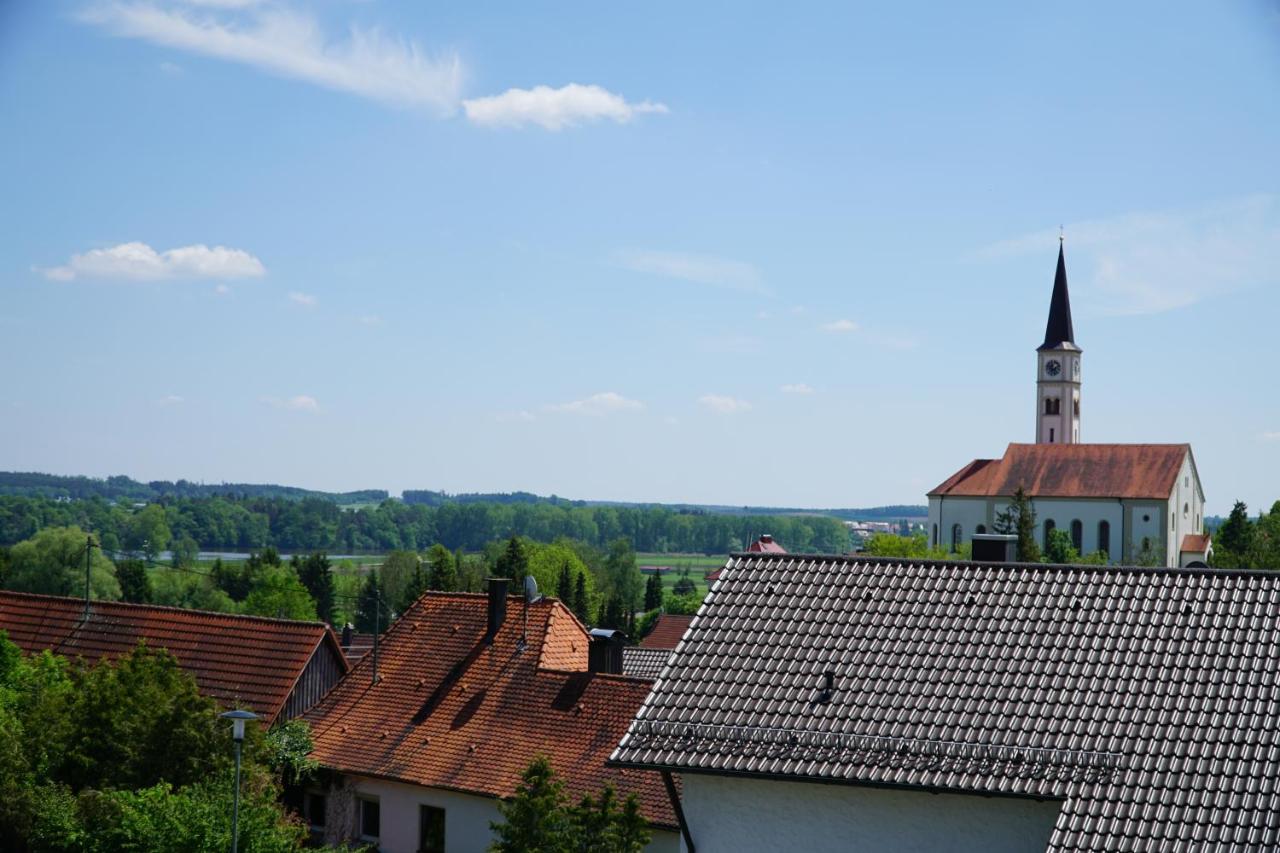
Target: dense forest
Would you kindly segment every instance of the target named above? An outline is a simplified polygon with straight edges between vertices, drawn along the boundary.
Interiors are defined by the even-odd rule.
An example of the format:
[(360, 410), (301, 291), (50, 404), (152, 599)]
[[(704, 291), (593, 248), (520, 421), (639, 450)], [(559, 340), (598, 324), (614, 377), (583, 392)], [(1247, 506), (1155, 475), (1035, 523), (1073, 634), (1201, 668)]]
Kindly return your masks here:
[(112, 476), (104, 479), (81, 476), (66, 476), (29, 472), (0, 472), (0, 494), (82, 500), (93, 498), (112, 500), (147, 501), (168, 497), (210, 497), (222, 495), (281, 498), (297, 500), (307, 498), (323, 500), (339, 504), (371, 503), (387, 499), (389, 493), (384, 490), (364, 490), (342, 493), (323, 492), (288, 486), (232, 483), (212, 484), (195, 483), (185, 480), (140, 482), (125, 476)]
[(270, 545), (285, 551), (326, 551), (332, 553), (424, 549), (437, 542), (450, 549), (479, 550), (491, 541), (514, 535), (545, 543), (564, 537), (602, 548), (619, 538), (629, 539), (637, 551), (720, 554), (743, 548), (752, 537), (769, 531), (792, 552), (840, 553), (849, 549), (849, 533), (839, 520), (818, 516), (733, 516), (674, 511), (663, 507), (564, 506), (552, 504), (446, 503), (440, 506), (410, 505), (389, 499), (372, 506), (345, 509), (329, 499), (229, 496), (160, 498), (142, 507), (100, 498), (70, 501), (42, 497), (0, 496), (0, 546), (18, 543), (46, 527), (77, 526), (96, 533), (107, 551), (161, 552), (182, 541), (192, 541), (201, 548), (259, 549)]

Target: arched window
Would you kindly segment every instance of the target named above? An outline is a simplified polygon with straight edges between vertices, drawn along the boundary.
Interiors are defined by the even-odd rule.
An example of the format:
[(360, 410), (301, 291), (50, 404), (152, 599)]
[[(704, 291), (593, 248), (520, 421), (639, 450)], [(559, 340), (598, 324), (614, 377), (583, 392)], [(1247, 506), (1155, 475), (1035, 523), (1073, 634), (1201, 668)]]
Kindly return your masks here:
[(932, 527), (932, 546), (937, 548), (938, 544), (939, 536), (938, 526), (935, 522)]
[(975, 533), (980, 535), (986, 533), (986, 528), (984, 524), (978, 524), (975, 529)]
[(1103, 520), (1098, 523), (1098, 550), (1102, 551), (1110, 557), (1110, 526), (1108, 521)]
[(1189, 519), (1189, 503), (1184, 503), (1183, 513), (1184, 519)]
[(952, 552), (958, 552), (962, 537), (962, 527), (958, 522), (951, 527), (951, 548)]
[(1083, 552), (1083, 526), (1081, 520), (1077, 519), (1071, 522), (1071, 535), (1072, 545), (1078, 553)]
[(1080, 401), (1078, 397), (1075, 397), (1073, 403), (1074, 415), (1078, 417), (1080, 414)]
[(1046, 519), (1043, 524), (1043, 543), (1044, 547), (1047, 547), (1051, 533), (1056, 527), (1055, 522), (1051, 519)]

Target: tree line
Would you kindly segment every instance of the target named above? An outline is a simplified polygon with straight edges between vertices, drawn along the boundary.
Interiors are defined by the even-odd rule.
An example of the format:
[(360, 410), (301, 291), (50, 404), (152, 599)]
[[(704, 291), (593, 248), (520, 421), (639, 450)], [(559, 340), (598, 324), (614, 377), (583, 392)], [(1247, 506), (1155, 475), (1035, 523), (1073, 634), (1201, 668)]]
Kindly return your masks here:
[(849, 532), (839, 520), (817, 516), (736, 516), (674, 511), (665, 507), (568, 506), (555, 504), (446, 503), (438, 506), (410, 505), (390, 499), (374, 505), (347, 510), (329, 500), (232, 496), (160, 498), (143, 506), (97, 498), (67, 502), (43, 497), (0, 495), (0, 546), (26, 540), (45, 527), (78, 526), (96, 533), (107, 552), (135, 551), (152, 557), (172, 547), (259, 549), (269, 546), (288, 551), (324, 551), (331, 553), (425, 549), (436, 543), (453, 550), (479, 551), (492, 541), (515, 535), (546, 543), (563, 537), (604, 549), (616, 539), (625, 538), (639, 551), (722, 554), (742, 548), (759, 533), (770, 532), (793, 552), (841, 553), (849, 549)]

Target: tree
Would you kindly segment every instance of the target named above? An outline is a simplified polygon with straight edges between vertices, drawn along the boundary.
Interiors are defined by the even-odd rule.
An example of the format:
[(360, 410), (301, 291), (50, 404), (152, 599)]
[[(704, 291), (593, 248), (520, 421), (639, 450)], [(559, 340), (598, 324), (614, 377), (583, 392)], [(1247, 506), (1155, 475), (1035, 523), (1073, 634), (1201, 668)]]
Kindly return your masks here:
[(635, 552), (629, 539), (619, 538), (611, 542), (605, 561), (605, 572), (609, 582), (610, 592), (618, 597), (623, 608), (629, 611), (634, 611), (638, 605), (642, 603), (643, 585), (643, 578), (637, 566)]
[(496, 560), (494, 570), (496, 576), (509, 578), (512, 582), (514, 588), (518, 589), (523, 582), (525, 576), (528, 572), (529, 561), (526, 548), (520, 539), (513, 534), (508, 540), (502, 553)]
[(656, 571), (647, 579), (646, 584), (643, 609), (647, 611), (653, 610), (661, 607), (663, 600), (663, 585), (661, 575)]
[(1069, 564), (1078, 563), (1080, 555), (1073, 545), (1070, 534), (1065, 530), (1056, 528), (1049, 532), (1045, 550), (1045, 559), (1048, 563), (1059, 564)]
[(647, 823), (639, 811), (639, 805), (635, 795), (629, 795), (619, 809), (616, 790), (607, 782), (597, 799), (585, 794), (578, 805), (567, 811), (568, 850), (574, 853), (640, 853), (652, 838)]
[(498, 853), (558, 853), (565, 850), (567, 823), (564, 812), (565, 797), (562, 784), (556, 777), (546, 756), (540, 754), (524, 771), (514, 796), (498, 806), (503, 820), (489, 823), (495, 838), (489, 849)]
[(260, 566), (260, 561), (255, 563), (254, 557), (251, 553), (248, 563), (238, 566), (226, 563), (219, 557), (215, 558), (210, 574), (213, 584), (235, 602), (243, 601), (248, 594), (252, 585), (252, 578), (250, 574), (253, 566)]
[(120, 587), (123, 600), (135, 603), (151, 603), (153, 599), (153, 588), (143, 560), (133, 559), (122, 559), (115, 563), (115, 575)]
[(149, 560), (154, 561), (158, 554), (168, 547), (171, 537), (171, 533), (164, 508), (158, 504), (149, 504), (135, 513), (131, 519), (125, 539), (125, 546), (136, 553), (141, 553)]
[(583, 624), (589, 623), (588, 601), (586, 593), (586, 585), (585, 572), (578, 572), (575, 582), (572, 609), (574, 613)]
[(212, 583), (212, 579), (188, 573), (173, 571), (161, 571), (152, 580), (153, 603), (170, 606), (219, 612), (237, 612), (237, 604), (221, 589)]
[(427, 582), (427, 588), (436, 591), (453, 591), (457, 589), (458, 583), (458, 573), (454, 558), (450, 551), (438, 542), (427, 551), (427, 562), (430, 567), (430, 571)]
[[(64, 596), (83, 596), (88, 535), (77, 526), (44, 528), (29, 539), (18, 543), (10, 551), (6, 585), (13, 590)], [(121, 590), (112, 564), (96, 545), (89, 549), (90, 590), (93, 597), (114, 600), (121, 598)]]
[(674, 594), (678, 596), (686, 596), (693, 595), (697, 589), (696, 585), (689, 574), (689, 567), (687, 563), (682, 568), (680, 577), (674, 585), (673, 590)]
[(933, 559), (945, 559), (950, 555), (944, 547), (929, 547), (925, 534), (919, 533), (904, 537), (887, 533), (873, 533), (863, 543), (861, 553), (870, 556)]
[(390, 613), (388, 605), (384, 598), (377, 572), (370, 571), (358, 594), (354, 621), (357, 631), (370, 634), (383, 632), (389, 627)]
[(559, 600), (571, 607), (573, 591), (573, 580), (570, 568), (570, 562), (566, 560), (562, 563), (559, 575), (557, 579), (556, 596)]
[(298, 578), (313, 600), (316, 613), (320, 620), (332, 625), (335, 619), (336, 609), (336, 589), (331, 562), (325, 553), (315, 552), (304, 558), (294, 557), (291, 562), (297, 574)]
[(198, 544), (191, 536), (184, 534), (173, 544), (172, 565), (176, 568), (189, 568), (195, 566), (198, 561), (199, 549)]
[(1214, 566), (1237, 568), (1251, 568), (1250, 556), (1253, 549), (1256, 531), (1254, 525), (1248, 517), (1247, 505), (1242, 501), (1235, 501), (1228, 517), (1218, 528), (1214, 535)]
[(1017, 558), (1020, 562), (1039, 562), (1041, 558), (1040, 550), (1035, 538), (1036, 518), (1034, 507), (1020, 485), (1015, 492), (1008, 507), (997, 515), (993, 525), (995, 532), (1005, 535), (1018, 535)]
[(271, 566), (262, 571), (243, 603), (244, 614), (305, 621), (316, 621), (317, 617), (315, 601), (292, 568), (287, 566)]
[(381, 591), (386, 602), (391, 603), (398, 603), (403, 600), (415, 570), (420, 568), (421, 559), (415, 551), (396, 550), (387, 554), (379, 570), (379, 580)]

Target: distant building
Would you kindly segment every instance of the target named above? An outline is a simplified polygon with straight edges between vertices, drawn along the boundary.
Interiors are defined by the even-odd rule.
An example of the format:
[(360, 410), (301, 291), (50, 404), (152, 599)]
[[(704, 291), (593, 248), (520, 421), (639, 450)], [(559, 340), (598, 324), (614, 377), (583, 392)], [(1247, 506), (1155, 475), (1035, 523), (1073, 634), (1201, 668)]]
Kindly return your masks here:
[(1204, 493), (1189, 444), (1085, 444), (1081, 442), (1082, 350), (1075, 342), (1063, 248), (1061, 244), (1044, 339), (1036, 351), (1035, 444), (1009, 444), (1003, 459), (974, 459), (929, 493), (929, 544), (955, 550), (978, 534), (994, 532), (996, 518), (1019, 487), (1031, 498), (1037, 515), (1037, 537), (1042, 549), (1051, 529), (1067, 530), (1079, 554), (1104, 551), (1111, 562), (1150, 562), (1166, 566), (1206, 566), (1213, 549), (1203, 529)]
[(490, 822), (499, 821), (498, 800), (514, 795), (523, 771), (538, 754), (547, 755), (574, 803), (585, 794), (598, 795), (607, 781), (624, 797), (634, 793), (654, 831), (650, 850), (675, 852), (679, 848), (673, 807), (659, 775), (606, 767), (604, 761), (647, 695), (653, 680), (623, 676), (612, 632), (600, 632), (601, 649), (567, 607), (552, 598), (525, 605), (523, 597), (506, 597), (504, 586), (493, 585), (490, 594), (425, 593), (380, 637), (376, 681), (372, 655), (365, 655), (346, 678), (305, 718), (312, 724), (315, 757), (326, 771), (327, 782), (306, 792), (303, 811), (315, 834), (331, 844), (352, 841), (375, 844), (383, 853), (416, 853), (420, 851), (485, 851), (492, 840)]
[(649, 633), (642, 638), (639, 645), (644, 648), (674, 650), (687, 630), (693, 618), (692, 615), (664, 614), (659, 615)]
[(89, 663), (126, 654), (144, 640), (149, 647), (167, 649), (194, 678), (201, 693), (227, 708), (248, 708), (263, 717), (268, 724), (301, 715), (330, 690), (350, 668), (333, 631), (323, 623), (248, 616), (115, 601), (93, 600), (86, 621), (84, 599), (0, 591), (0, 629), (27, 654), (48, 650), (70, 659), (82, 658)]
[(809, 853), (988, 853), (1280, 849), (1274, 792), (1280, 788), (1280, 766), (1273, 756), (1278, 724), (1270, 710), (1280, 702), (1274, 651), (1280, 643), (1274, 604), (1280, 597), (1280, 572), (1037, 565), (741, 553), (733, 558), (610, 760), (614, 767), (681, 775), (684, 848), (702, 853), (762, 853), (789, 849)]
[(778, 543), (774, 539), (772, 535), (767, 533), (762, 535), (748, 546), (747, 551), (753, 553), (775, 553), (784, 554), (788, 552)]

